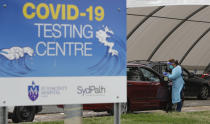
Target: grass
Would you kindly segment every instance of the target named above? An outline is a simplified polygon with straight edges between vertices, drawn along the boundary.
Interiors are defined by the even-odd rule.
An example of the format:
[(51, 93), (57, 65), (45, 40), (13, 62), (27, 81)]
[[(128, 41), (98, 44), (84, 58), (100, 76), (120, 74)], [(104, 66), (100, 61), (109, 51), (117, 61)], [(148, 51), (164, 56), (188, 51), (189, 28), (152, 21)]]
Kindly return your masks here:
[[(156, 113), (146, 113), (134, 114), (130, 114), (122, 115), (121, 120), (121, 124), (210, 124), (210, 111), (205, 111), (207, 112), (190, 112), (172, 113), (162, 113), (164, 112)], [(114, 120), (113, 116), (107, 116), (103, 117), (97, 117), (87, 118), (83, 118), (83, 124), (113, 124)], [(60, 121), (56, 122), (46, 122), (28, 123), (21, 123), (24, 124), (64, 124), (64, 122), (63, 121)]]

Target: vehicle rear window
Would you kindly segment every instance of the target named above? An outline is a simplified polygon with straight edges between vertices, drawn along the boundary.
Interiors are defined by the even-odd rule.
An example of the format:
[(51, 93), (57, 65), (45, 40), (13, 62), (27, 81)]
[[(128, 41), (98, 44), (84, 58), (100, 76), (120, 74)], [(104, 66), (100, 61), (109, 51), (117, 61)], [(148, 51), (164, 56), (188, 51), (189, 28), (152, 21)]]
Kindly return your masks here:
[(127, 67), (127, 80), (134, 81), (142, 81), (143, 79), (142, 75), (141, 75), (139, 70), (138, 67)]

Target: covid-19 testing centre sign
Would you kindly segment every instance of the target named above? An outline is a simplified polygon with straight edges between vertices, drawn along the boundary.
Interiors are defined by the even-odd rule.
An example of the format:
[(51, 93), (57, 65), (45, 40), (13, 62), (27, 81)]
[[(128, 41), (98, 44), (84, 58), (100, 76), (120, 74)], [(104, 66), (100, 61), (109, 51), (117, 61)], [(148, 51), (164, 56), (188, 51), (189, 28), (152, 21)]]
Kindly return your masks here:
[(126, 0), (0, 0), (0, 106), (27, 105), (67, 104), (100, 103), (107, 103), (126, 102), (127, 98), (126, 67)]

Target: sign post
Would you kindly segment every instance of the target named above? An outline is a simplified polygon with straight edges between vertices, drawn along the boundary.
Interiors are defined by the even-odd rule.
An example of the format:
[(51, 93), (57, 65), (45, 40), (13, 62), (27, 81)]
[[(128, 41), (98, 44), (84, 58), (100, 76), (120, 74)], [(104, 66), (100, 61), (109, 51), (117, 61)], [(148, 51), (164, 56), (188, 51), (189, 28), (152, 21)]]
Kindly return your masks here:
[(64, 105), (64, 113), (65, 115), (64, 124), (82, 124), (82, 111), (83, 113), (82, 109), (82, 105), (80, 104), (76, 104), (74, 105)]
[(8, 124), (8, 114), (7, 107), (0, 107), (0, 124)]
[(121, 108), (120, 106), (122, 105), (119, 103), (114, 103), (114, 124), (120, 124)]
[[(127, 98), (126, 65), (126, 0), (102, 0), (98, 1), (94, 0), (78, 0), (74, 1), (64, 0), (39, 0), (35, 1), (31, 0), (4, 0), (2, 3), (7, 6), (0, 6), (0, 64), (0, 106), (22, 106), (35, 105), (80, 104), (103, 103), (113, 103), (126, 102)], [(19, 100), (15, 100), (18, 96)]]

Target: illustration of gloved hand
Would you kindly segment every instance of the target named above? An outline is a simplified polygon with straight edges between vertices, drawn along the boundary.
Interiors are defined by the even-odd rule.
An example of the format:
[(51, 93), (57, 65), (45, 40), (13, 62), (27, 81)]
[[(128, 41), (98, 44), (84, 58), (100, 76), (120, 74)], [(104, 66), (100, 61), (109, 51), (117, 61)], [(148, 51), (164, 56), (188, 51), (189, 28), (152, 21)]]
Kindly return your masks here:
[(168, 73), (167, 72), (163, 72), (163, 73), (164, 76), (168, 76)]

